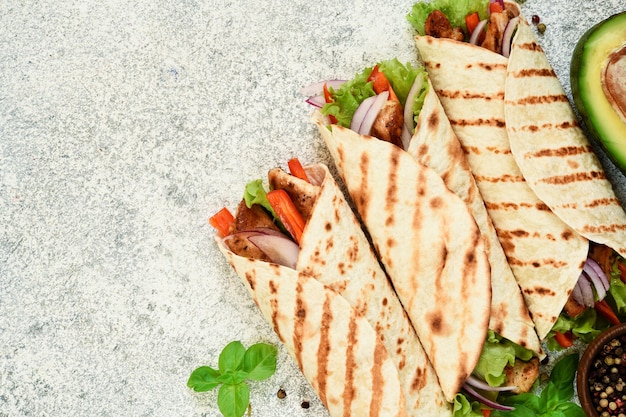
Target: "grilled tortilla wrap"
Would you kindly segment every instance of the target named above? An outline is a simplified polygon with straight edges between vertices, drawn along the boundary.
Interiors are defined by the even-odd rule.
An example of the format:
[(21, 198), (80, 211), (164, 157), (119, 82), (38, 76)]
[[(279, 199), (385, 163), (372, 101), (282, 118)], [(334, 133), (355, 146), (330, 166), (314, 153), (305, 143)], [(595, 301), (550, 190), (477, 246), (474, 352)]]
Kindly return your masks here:
[(490, 269), (480, 232), (466, 204), (448, 189), (436, 172), (419, 163), (411, 156), (396, 146), (369, 136), (362, 136), (351, 130), (334, 125), (329, 128), (319, 119), (318, 126), (359, 213), (371, 236), (382, 262), (438, 376), (441, 387), (447, 399), (451, 402), (475, 367), (484, 343), (490, 316), (491, 292)]
[(367, 320), (341, 296), (310, 276), (292, 269), (267, 263), (265, 268), (260, 267), (248, 258), (237, 256), (225, 246), (222, 240), (218, 238), (218, 246), (240, 277), (259, 308), (317, 393), (332, 417), (355, 416), (377, 416), (402, 417), (407, 416), (404, 400), (397, 369), (377, 333)]
[[(352, 306), (351, 311), (334, 314), (334, 318), (365, 317), (377, 334), (397, 371), (407, 416), (452, 416), (452, 411), (440, 387), (435, 373), (399, 300), (378, 261), (358, 221), (326, 166), (319, 164), (304, 167), (314, 185), (290, 175), (280, 169), (272, 169), (268, 174), (271, 187), (285, 189), (306, 220), (296, 268), (300, 273), (314, 278), (326, 287), (324, 293), (337, 292)], [(347, 362), (330, 365), (318, 362), (330, 350), (332, 355), (355, 342), (347, 337), (350, 333), (342, 324), (331, 324), (332, 331), (324, 336), (325, 328), (321, 322), (314, 322), (310, 315), (306, 313), (306, 322), (311, 330), (285, 333), (273, 321), (278, 316), (287, 321), (297, 320), (294, 300), (279, 301), (273, 316), (266, 315), (288, 347), (293, 343), (290, 351), (332, 415), (344, 415), (340, 410), (351, 409), (353, 415), (365, 415), (365, 409), (342, 403), (344, 394), (351, 398), (350, 390), (374, 390), (368, 395), (379, 396), (378, 388), (369, 386), (361, 387), (361, 381), (351, 369), (354, 365), (369, 367), (378, 365), (379, 357), (346, 358)], [(221, 242), (221, 237), (216, 237), (220, 247), (260, 305), (275, 299), (262, 292), (271, 281), (276, 281), (278, 275), (292, 277), (294, 273), (288, 268), (255, 259), (242, 259), (227, 249)], [(307, 290), (298, 295), (303, 303), (322, 308), (314, 303), (324, 299)], [(256, 277), (256, 282), (266, 282), (262, 286), (247, 282), (250, 276)], [(377, 346), (376, 355), (382, 355)], [(289, 307), (278, 309), (282, 304)], [(328, 340), (319, 341), (322, 336)], [(345, 392), (344, 386), (351, 388)]]
[(552, 327), (577, 281), (587, 256), (589, 242), (554, 214), (534, 192), (524, 178), (511, 152), (504, 113), (505, 87), (508, 59), (481, 47), (449, 39), (417, 36), (416, 43), (433, 85), (455, 133), (460, 141), (490, 217), (530, 312), (539, 338), (543, 339)]
[(545, 54), (539, 45), (530, 26), (525, 20), (518, 25), (507, 67), (505, 90), (505, 112), (507, 131), (513, 156), (530, 187), (552, 211), (581, 235), (594, 242), (604, 244), (626, 257), (626, 214), (615, 195), (611, 184), (607, 179), (603, 169), (578, 123), (574, 112), (560, 83)]
[(458, 139), (454, 133), (441, 104), (430, 83), (414, 134), (407, 150), (417, 161), (435, 170), (444, 181), (447, 187), (461, 198), (468, 206), (480, 230), (488, 257), (491, 270), (492, 301), (489, 328), (504, 337), (526, 348), (539, 353), (542, 349), (531, 318), (520, 289), (509, 265), (499, 240)]

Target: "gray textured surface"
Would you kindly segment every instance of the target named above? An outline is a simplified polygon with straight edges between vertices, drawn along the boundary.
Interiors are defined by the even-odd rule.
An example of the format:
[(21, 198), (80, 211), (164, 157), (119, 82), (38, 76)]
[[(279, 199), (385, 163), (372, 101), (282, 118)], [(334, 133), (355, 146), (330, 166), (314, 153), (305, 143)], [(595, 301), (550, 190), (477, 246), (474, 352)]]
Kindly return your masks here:
[[(246, 182), (297, 155), (303, 162), (330, 161), (314, 128), (307, 123), (309, 109), (298, 92), (301, 86), (325, 78), (347, 77), (378, 60), (395, 57), (404, 62), (413, 59), (412, 31), (405, 19), (412, 0), (391, 0), (383, 4), (360, 0), (339, 7), (334, 1), (166, 1), (84, 0), (6, 0), (0, 3), (0, 416), (165, 416), (174, 415), (217, 416), (216, 393), (194, 394), (184, 386), (191, 371), (202, 364), (216, 365), (216, 356), (226, 343), (237, 338), (247, 345), (259, 341), (279, 344), (213, 243), (207, 218), (223, 206), (235, 207)], [(523, 7), (526, 15), (539, 14), (549, 29), (540, 39), (569, 93), (568, 69), (571, 50), (584, 29), (625, 6), (623, 1), (580, 2), (528, 0)], [(282, 347), (276, 376), (252, 388), (253, 416), (322, 416), (326, 413)], [(624, 200), (624, 177), (606, 164)], [(276, 398), (278, 387), (286, 388), (287, 399)], [(304, 399), (312, 402), (308, 411), (299, 406)]]

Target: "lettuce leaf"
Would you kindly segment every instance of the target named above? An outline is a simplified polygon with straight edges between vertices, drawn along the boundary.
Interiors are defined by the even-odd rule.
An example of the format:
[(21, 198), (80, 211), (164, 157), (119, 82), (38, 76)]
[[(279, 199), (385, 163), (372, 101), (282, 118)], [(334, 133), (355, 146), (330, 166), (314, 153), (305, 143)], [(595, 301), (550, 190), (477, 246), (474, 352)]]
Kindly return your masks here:
[(274, 211), (267, 198), (267, 194), (261, 179), (257, 179), (249, 182), (246, 185), (243, 197), (248, 208), (251, 208), (253, 204), (259, 204), (272, 214), (275, 220), (277, 217)]
[(524, 362), (530, 360), (533, 356), (533, 352), (513, 342), (498, 335), (489, 329), (485, 344), (478, 362), (473, 373), (478, 377), (484, 380), (491, 386), (500, 386), (507, 380), (504, 371), (507, 365), (513, 365), (517, 357)]
[[(373, 83), (368, 80), (373, 68), (366, 68), (352, 79), (346, 82), (337, 90), (331, 88), (330, 92), (334, 102), (325, 104), (321, 110), (322, 114), (334, 116), (337, 120), (337, 124), (349, 128), (356, 109), (365, 99), (376, 94), (373, 89)], [(384, 73), (401, 103), (403, 107), (407, 105), (406, 100), (413, 83), (418, 76), (423, 78), (422, 89), (411, 104), (416, 122), (427, 92), (427, 73), (424, 67), (414, 67), (409, 63), (403, 64), (396, 58), (377, 63), (380, 71)]]
[(367, 98), (375, 95), (371, 82), (367, 81), (372, 71), (372, 68), (367, 68), (362, 72), (357, 74), (353, 79), (346, 82), (337, 90), (330, 88), (330, 92), (333, 98), (334, 102), (325, 104), (321, 111), (325, 115), (333, 115), (337, 120), (337, 124), (349, 128), (354, 114), (359, 105)]
[(434, 10), (439, 10), (443, 12), (449, 20), (453, 27), (460, 27), (466, 32), (465, 18), (469, 13), (478, 12), (481, 20), (488, 18), (488, 14), (489, 0), (434, 0), (429, 2), (421, 1), (414, 4), (411, 11), (406, 17), (409, 22), (420, 35), (424, 35), (425, 31), (424, 27), (427, 16)]
[(483, 417), (481, 410), (481, 404), (477, 401), (469, 401), (467, 397), (463, 393), (459, 393), (454, 397), (453, 412), (453, 417)]

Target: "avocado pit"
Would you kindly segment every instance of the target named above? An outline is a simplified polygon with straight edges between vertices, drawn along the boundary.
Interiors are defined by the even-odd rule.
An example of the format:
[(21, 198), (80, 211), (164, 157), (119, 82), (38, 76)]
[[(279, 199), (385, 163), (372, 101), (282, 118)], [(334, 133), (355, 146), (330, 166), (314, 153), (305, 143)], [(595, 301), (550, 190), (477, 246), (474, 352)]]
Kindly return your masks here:
[(626, 123), (626, 44), (610, 54), (607, 60), (606, 65), (602, 74), (602, 87), (607, 99), (613, 108), (618, 114), (624, 123)]

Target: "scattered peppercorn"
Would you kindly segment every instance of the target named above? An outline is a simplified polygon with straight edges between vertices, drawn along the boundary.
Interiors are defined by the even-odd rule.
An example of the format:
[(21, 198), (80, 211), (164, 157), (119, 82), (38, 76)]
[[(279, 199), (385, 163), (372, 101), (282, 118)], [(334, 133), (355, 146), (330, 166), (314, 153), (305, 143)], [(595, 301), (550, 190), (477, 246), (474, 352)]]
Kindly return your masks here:
[(284, 389), (282, 388), (280, 388), (277, 393), (277, 397), (280, 399), (284, 399), (286, 397), (286, 393)]
[(540, 23), (537, 25), (537, 29), (540, 34), (542, 34), (544, 33), (546, 29), (546, 25), (544, 23)]
[(310, 405), (309, 401), (302, 401), (301, 406), (303, 409), (307, 409), (311, 406)]
[(540, 22), (540, 18), (539, 15), (535, 14), (533, 14), (531, 20), (532, 18), (532, 22), (535, 26), (536, 25)]
[(621, 336), (608, 342), (599, 353), (597, 357), (593, 360), (588, 379), (592, 400), (599, 415), (603, 417), (626, 416), (626, 395), (623, 394), (626, 387), (626, 351), (623, 346), (626, 346), (626, 336)]

